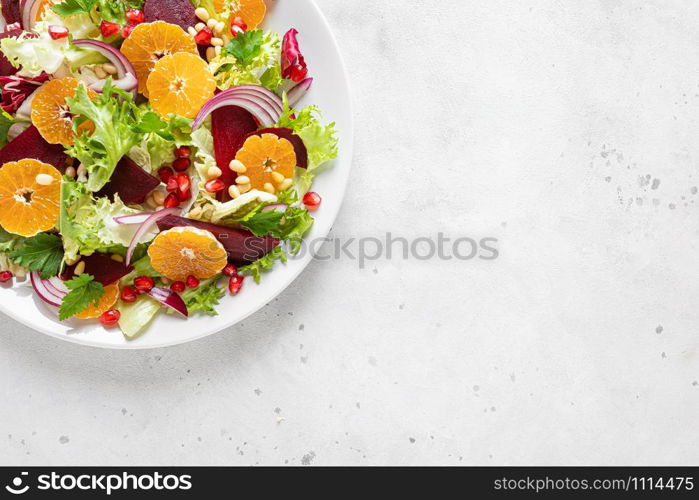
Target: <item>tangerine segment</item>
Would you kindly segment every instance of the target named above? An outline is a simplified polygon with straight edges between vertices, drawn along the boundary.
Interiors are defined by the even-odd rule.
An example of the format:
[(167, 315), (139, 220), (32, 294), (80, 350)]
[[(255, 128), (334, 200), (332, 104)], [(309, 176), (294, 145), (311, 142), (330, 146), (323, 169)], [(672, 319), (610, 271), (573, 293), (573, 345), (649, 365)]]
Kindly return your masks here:
[(227, 264), (227, 253), (222, 244), (210, 232), (192, 227), (176, 227), (158, 235), (148, 249), (148, 254), (154, 269), (168, 278), (177, 281), (185, 281), (190, 274), (200, 279), (211, 278), (219, 274)]
[(148, 97), (148, 92), (147, 82), (151, 73), (160, 59), (165, 56), (181, 52), (189, 53), (194, 55), (198, 54), (196, 44), (192, 36), (186, 33), (181, 27), (161, 21), (150, 23), (143, 23), (138, 25), (124, 42), (120, 50), (133, 65), (139, 82), (139, 92)]
[(165, 117), (172, 113), (189, 118), (195, 118), (202, 106), (213, 97), (216, 89), (216, 82), (205, 61), (198, 56), (187, 53), (178, 53), (161, 58), (156, 65), (147, 82), (151, 105), (156, 112)]
[(214, 7), (217, 12), (221, 12), (228, 1), (231, 11), (230, 21), (236, 17), (241, 17), (245, 22), (249, 30), (257, 28), (262, 22), (266, 14), (266, 4), (263, 0), (214, 0)]
[[(260, 136), (252, 136), (248, 138), (236, 155), (236, 159), (245, 165), (246, 170), (243, 176), (239, 176), (236, 181), (239, 185), (244, 186), (249, 184), (251, 189), (268, 190), (265, 185), (272, 185), (276, 190), (280, 190), (286, 179), (293, 179), (297, 160), (294, 148), (291, 142), (274, 134), (264, 134)], [(246, 176), (249, 182), (241, 182)]]
[[(81, 83), (77, 78), (68, 77), (49, 81), (38, 90), (32, 104), (31, 120), (46, 141), (52, 144), (62, 144), (70, 146), (74, 144), (73, 119), (65, 99), (74, 97), (77, 89)], [(82, 124), (89, 130), (94, 129), (94, 124), (87, 121), (88, 125)], [(93, 99), (97, 94), (88, 88), (88, 95)]]
[(77, 318), (84, 319), (92, 319), (99, 318), (102, 314), (111, 309), (118, 299), (120, 294), (119, 288), (117, 284), (114, 284), (103, 287), (105, 288), (105, 294), (101, 297), (97, 306), (91, 304), (87, 309), (76, 315)]
[(33, 159), (24, 159), (17, 162), (6, 163), (0, 170), (0, 225), (8, 232), (26, 237), (34, 236), (40, 232), (47, 231), (54, 228), (58, 222), (61, 178), (60, 172), (52, 166)]

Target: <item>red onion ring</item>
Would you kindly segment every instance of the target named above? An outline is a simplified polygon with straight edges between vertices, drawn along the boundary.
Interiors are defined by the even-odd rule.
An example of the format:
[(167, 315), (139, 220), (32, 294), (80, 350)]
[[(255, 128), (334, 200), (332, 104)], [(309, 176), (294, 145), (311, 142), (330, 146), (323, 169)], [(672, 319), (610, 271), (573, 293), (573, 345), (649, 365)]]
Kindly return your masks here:
[(143, 222), (134, 235), (128, 249), (126, 259), (126, 266), (130, 265), (132, 257), (136, 247), (143, 236), (147, 232), (154, 226), (156, 225), (159, 220), (170, 215), (178, 215), (181, 209), (177, 207), (167, 208), (150, 214), (150, 216)]
[(269, 127), (277, 123), (281, 115), (281, 101), (276, 95), (263, 87), (251, 85), (246, 85), (225, 90), (208, 101), (201, 109), (193, 124), (193, 130), (196, 130), (213, 111), (226, 106), (238, 106), (250, 112), (258, 121), (261, 125)]
[(289, 107), (294, 107), (303, 97), (308, 91), (312, 85), (313, 81), (313, 78), (306, 78), (289, 90), (287, 94), (288, 103)]
[(169, 289), (161, 288), (151, 288), (151, 290), (146, 294), (155, 300), (179, 313), (184, 317), (188, 317), (188, 310), (186, 304), (179, 294)]
[[(117, 74), (118, 78), (113, 84), (118, 88), (131, 92), (135, 96), (137, 92), (138, 82), (135, 70), (129, 60), (116, 48), (106, 43), (97, 40), (89, 39), (79, 39), (72, 42), (75, 46), (87, 48), (97, 51), (109, 60), (117, 69)], [(89, 86), (94, 90), (99, 91), (103, 90), (104, 81), (100, 81)]]

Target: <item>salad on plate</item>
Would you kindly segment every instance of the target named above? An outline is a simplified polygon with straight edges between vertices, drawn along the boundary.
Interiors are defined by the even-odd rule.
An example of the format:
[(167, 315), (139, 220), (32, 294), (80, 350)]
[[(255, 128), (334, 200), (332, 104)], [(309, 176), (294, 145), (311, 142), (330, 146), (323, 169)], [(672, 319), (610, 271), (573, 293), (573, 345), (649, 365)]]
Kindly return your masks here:
[(311, 190), (314, 176), (339, 153), (335, 125), (324, 123), (317, 106), (299, 106), (313, 82), (299, 44), (300, 34), (293, 27), (283, 34), (264, 29), (265, 0), (1, 0), (0, 41), (0, 280), (4, 288), (30, 286), (40, 305), (56, 315), (56, 321), (99, 322), (106, 328), (119, 327), (128, 339), (142, 334), (157, 314), (212, 315), (234, 304), (236, 294), (243, 293), (246, 280), (260, 281), (265, 273), (300, 251), (303, 237), (313, 225), (312, 213), (321, 207), (321, 197)]

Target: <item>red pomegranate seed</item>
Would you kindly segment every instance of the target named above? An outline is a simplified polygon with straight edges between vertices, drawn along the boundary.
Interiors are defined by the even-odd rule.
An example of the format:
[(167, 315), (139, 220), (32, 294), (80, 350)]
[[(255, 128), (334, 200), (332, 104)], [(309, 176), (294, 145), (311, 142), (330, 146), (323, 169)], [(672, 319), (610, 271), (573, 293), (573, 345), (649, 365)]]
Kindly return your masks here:
[(135, 29), (135, 25), (131, 24), (127, 24), (122, 28), (121, 33), (123, 38), (128, 38), (131, 34), (134, 29)]
[(159, 177), (163, 183), (167, 184), (174, 174), (173, 170), (171, 168), (167, 167), (161, 167), (158, 171), (158, 175)]
[(9, 271), (4, 271), (0, 272), (0, 283), (5, 283), (9, 281), (13, 278), (13, 273)]
[(298, 83), (307, 77), (308, 72), (307, 68), (300, 65), (294, 65), (291, 70), (291, 80)]
[(205, 188), (207, 192), (214, 193), (221, 191), (226, 188), (225, 183), (219, 179), (213, 179), (205, 183)]
[(243, 18), (236, 16), (231, 22), (231, 33), (234, 37), (238, 34), (237, 30), (234, 30), (234, 28), (239, 28), (242, 32), (246, 32), (248, 28), (248, 27)]
[(185, 283), (181, 281), (177, 281), (171, 284), (171, 290), (177, 293), (181, 293), (185, 291), (186, 287)]
[(182, 146), (178, 148), (177, 148), (175, 152), (175, 155), (179, 158), (189, 158), (191, 154), (191, 148), (187, 146)]
[(121, 293), (121, 300), (125, 302), (130, 303), (135, 302), (137, 299), (138, 295), (135, 290), (131, 287), (130, 286), (126, 286), (122, 288)]
[(173, 208), (179, 206), (181, 202), (179, 198), (175, 193), (171, 193), (165, 198), (164, 203), (164, 207), (167, 208)]
[(105, 328), (110, 328), (116, 326), (120, 319), (120, 311), (114, 309), (111, 310), (107, 311), (100, 316), (100, 321)]
[(186, 285), (190, 288), (196, 288), (199, 286), (200, 282), (195, 276), (191, 275), (187, 277), (186, 281)]
[(191, 179), (186, 173), (178, 172), (175, 177), (177, 181), (177, 192), (183, 195), (191, 190)]
[(185, 202), (191, 199), (191, 190), (187, 189), (189, 190), (181, 191), (177, 191), (176, 194), (177, 197), (180, 202)]
[(190, 167), (191, 163), (190, 159), (185, 157), (180, 157), (182, 158), (177, 158), (173, 163), (173, 167), (176, 171), (181, 172), (185, 171)]
[(108, 38), (114, 35), (119, 32), (121, 28), (118, 24), (103, 20), (100, 25), (100, 29), (101, 33), (104, 38)]
[(177, 177), (174, 173), (168, 180), (166, 183), (166, 190), (169, 192), (176, 192), (178, 189), (178, 184)]
[(303, 197), (303, 202), (306, 208), (310, 211), (314, 211), (318, 209), (321, 205), (322, 199), (317, 193), (313, 192), (309, 192)]
[(68, 28), (62, 26), (50, 25), (48, 29), (48, 33), (53, 40), (56, 40), (68, 37), (69, 36), (69, 32)]
[(238, 274), (238, 270), (237, 267), (232, 264), (228, 264), (224, 269), (223, 272), (226, 276), (230, 277), (234, 276)]
[(143, 11), (138, 9), (128, 9), (125, 14), (125, 16), (128, 22), (133, 25), (137, 25), (145, 22), (145, 15)]
[(236, 275), (230, 277), (229, 284), (229, 290), (232, 295), (237, 295), (240, 291), (244, 281), (244, 276)]
[(213, 31), (207, 27), (205, 27), (197, 33), (194, 37), (195, 42), (199, 45), (207, 46), (210, 45), (211, 41), (213, 37)]
[(153, 279), (147, 276), (140, 276), (134, 279), (134, 287), (137, 291), (142, 292), (148, 292), (154, 287), (154, 283)]

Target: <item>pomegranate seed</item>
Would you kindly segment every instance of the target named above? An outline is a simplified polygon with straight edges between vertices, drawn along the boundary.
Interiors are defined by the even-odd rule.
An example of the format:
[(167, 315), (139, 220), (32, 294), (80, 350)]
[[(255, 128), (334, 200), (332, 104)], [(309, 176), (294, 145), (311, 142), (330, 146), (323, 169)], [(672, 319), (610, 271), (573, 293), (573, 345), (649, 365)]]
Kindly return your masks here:
[(171, 290), (177, 293), (181, 293), (185, 291), (186, 287), (185, 283), (181, 281), (177, 281), (171, 284)]
[(108, 38), (114, 35), (119, 32), (121, 28), (118, 24), (103, 20), (100, 25), (100, 29), (101, 33), (104, 38)]
[(4, 271), (0, 272), (0, 283), (5, 283), (9, 281), (13, 278), (13, 273), (9, 271)]
[(307, 68), (297, 64), (291, 68), (291, 80), (298, 83), (307, 77), (308, 72)]
[(173, 167), (176, 171), (181, 172), (185, 171), (190, 167), (191, 163), (190, 159), (185, 157), (180, 157), (182, 158), (177, 158), (173, 163)]
[(107, 311), (100, 316), (100, 321), (104, 327), (109, 328), (113, 327), (117, 325), (120, 319), (120, 311), (115, 309)]
[(158, 171), (158, 175), (160, 179), (163, 183), (167, 184), (174, 174), (173, 170), (171, 168), (167, 167), (161, 167)]
[(186, 281), (186, 285), (190, 288), (196, 288), (199, 286), (200, 282), (195, 276), (191, 275), (187, 277)]
[(56, 40), (68, 37), (69, 36), (69, 32), (68, 28), (62, 26), (50, 25), (48, 29), (48, 33), (53, 40)]
[(125, 286), (121, 291), (121, 300), (128, 303), (131, 303), (136, 301), (138, 296), (136, 292), (133, 288), (129, 286)]
[(234, 27), (238, 28), (243, 31), (241, 32), (246, 32), (248, 28), (248, 27), (243, 18), (236, 16), (231, 22), (231, 32), (234, 37), (238, 34), (234, 31)]
[(145, 22), (145, 15), (143, 11), (138, 9), (128, 9), (125, 14), (125, 16), (128, 22), (133, 25), (137, 25)]
[(231, 264), (229, 264), (224, 268), (223, 273), (227, 276), (231, 277), (237, 275), (238, 271), (237, 267)]
[(144, 292), (148, 292), (154, 287), (154, 283), (153, 279), (147, 276), (140, 276), (134, 279), (134, 286), (137, 291)]
[(236, 295), (239, 293), (244, 281), (244, 276), (236, 275), (230, 278), (228, 287), (231, 295)]
[(213, 31), (207, 27), (205, 27), (197, 33), (194, 37), (195, 42), (199, 45), (207, 46), (210, 45), (211, 41), (213, 37)]
[(175, 154), (178, 158), (189, 158), (191, 154), (191, 148), (187, 146), (181, 146), (176, 149)]
[(122, 37), (124, 38), (128, 38), (131, 34), (134, 29), (135, 29), (135, 25), (131, 24), (127, 24), (122, 28), (121, 33)]
[(176, 192), (178, 189), (178, 184), (177, 177), (174, 173), (168, 180), (166, 183), (166, 190), (169, 192)]
[(180, 172), (175, 175), (177, 182), (177, 191), (183, 195), (191, 190), (191, 179), (186, 173)]
[(214, 193), (224, 190), (226, 187), (225, 183), (219, 179), (213, 179), (205, 183), (205, 188), (207, 192)]
[(318, 209), (321, 205), (322, 199), (317, 193), (313, 192), (309, 192), (303, 197), (303, 202), (306, 208), (310, 211), (314, 211)]
[(177, 190), (176, 194), (177, 197), (180, 202), (185, 202), (191, 199), (191, 190), (187, 190), (182, 192), (178, 191)]
[(171, 193), (165, 198), (164, 203), (164, 207), (167, 208), (172, 208), (176, 207), (180, 205), (180, 200), (178, 196), (174, 193)]

